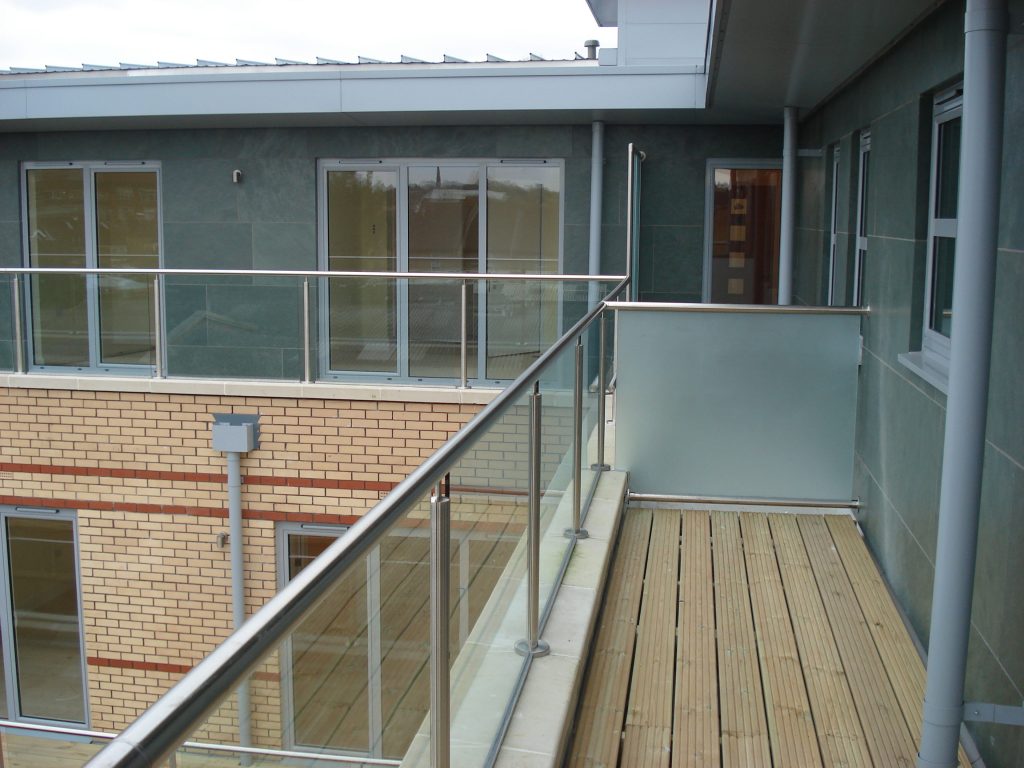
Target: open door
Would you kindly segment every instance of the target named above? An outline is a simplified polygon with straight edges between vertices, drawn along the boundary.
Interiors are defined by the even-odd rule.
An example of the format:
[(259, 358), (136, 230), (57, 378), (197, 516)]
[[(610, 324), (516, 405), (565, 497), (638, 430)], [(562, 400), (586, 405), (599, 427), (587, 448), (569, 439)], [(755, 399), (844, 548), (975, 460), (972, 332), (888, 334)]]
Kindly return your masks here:
[(627, 204), (627, 274), (631, 277), (630, 286), (630, 296), (632, 301), (638, 301), (639, 271), (639, 248), (640, 214), (642, 164), (646, 156), (644, 152), (637, 149), (631, 142), (628, 147)]

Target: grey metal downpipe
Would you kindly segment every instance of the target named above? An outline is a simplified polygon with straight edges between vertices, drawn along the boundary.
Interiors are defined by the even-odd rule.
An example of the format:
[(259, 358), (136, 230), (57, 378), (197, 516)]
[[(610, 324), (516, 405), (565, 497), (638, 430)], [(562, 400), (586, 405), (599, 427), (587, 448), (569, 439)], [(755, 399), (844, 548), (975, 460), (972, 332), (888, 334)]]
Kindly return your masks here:
[[(245, 621), (245, 589), (242, 510), (241, 497), (242, 482), (240, 462), (241, 453), (229, 450), (226, 454), (229, 522), (229, 535), (231, 570), (233, 627), (237, 630)], [(239, 747), (252, 747), (251, 705), (249, 682), (247, 678), (238, 686), (237, 693), (239, 736)], [(252, 765), (251, 756), (243, 755), (240, 759), (241, 765)]]
[[(592, 125), (591, 189), (590, 207), (589, 254), (588, 273), (592, 275), (601, 274), (602, 218), (603, 177), (604, 157), (604, 124), (596, 120)], [(596, 306), (600, 293), (597, 283), (590, 283), (588, 294), (588, 306), (591, 310)]]
[(797, 157), (798, 107), (788, 106), (784, 108), (784, 136), (781, 205), (780, 247), (777, 304), (789, 306), (792, 302), (793, 267), (795, 244), (796, 190)]
[[(226, 456), (229, 529), (229, 540), (231, 571), (233, 627), (237, 631), (245, 622), (244, 535), (242, 513), (242, 488), (241, 455), (258, 447), (258, 416), (250, 414), (214, 414), (214, 423), (212, 433), (212, 446), (214, 450), (223, 451)], [(251, 704), (249, 683), (247, 678), (237, 686), (239, 747), (252, 748)], [(244, 753), (240, 757), (240, 764), (244, 766), (252, 765), (252, 756)]]
[(955, 766), (961, 721), (977, 546), (991, 348), (999, 210), (1007, 24), (1006, 0), (968, 0), (965, 21), (964, 90), (953, 304), (954, 308), (937, 545), (922, 732), (917, 764), (920, 768)]

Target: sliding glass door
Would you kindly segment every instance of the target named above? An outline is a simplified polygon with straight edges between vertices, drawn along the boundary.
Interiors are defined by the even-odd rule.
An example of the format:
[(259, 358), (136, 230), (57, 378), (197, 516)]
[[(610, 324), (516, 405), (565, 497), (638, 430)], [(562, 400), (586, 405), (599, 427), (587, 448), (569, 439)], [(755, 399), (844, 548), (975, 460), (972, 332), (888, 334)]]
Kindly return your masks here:
[[(480, 170), (478, 166), (433, 165), (429, 166), (411, 166), (408, 170), (408, 270), (414, 272), (438, 272), (475, 273), (480, 271)], [(409, 347), (408, 372), (410, 377), (458, 378), (461, 355), (461, 284), (453, 280), (411, 281), (408, 288)], [(475, 378), (477, 366), (477, 311), (474, 290), (468, 295), (467, 319), (469, 377)]]
[[(146, 269), (160, 267), (160, 221), (158, 169), (151, 164), (64, 163), (59, 165), (26, 164), (24, 173), (25, 243), (27, 266), (45, 268), (93, 268)], [(30, 310), (32, 365), (45, 369), (60, 367), (119, 369), (128, 372), (132, 366), (154, 366), (155, 362), (153, 279), (129, 274), (100, 276), (52, 274), (30, 276), (26, 279)]]
[(81, 613), (79, 592), (75, 520), (69, 513), (47, 512), (32, 513), (16, 509), (0, 513), (0, 536), (3, 546), (3, 605), (0, 611), (0, 640), (3, 652), (3, 716), (18, 719), (57, 721), (84, 724), (87, 720)]
[[(428, 273), (556, 274), (561, 270), (563, 165), (557, 161), (443, 159), (395, 159), (374, 164), (333, 160), (320, 161), (320, 265), (329, 270)], [(378, 278), (335, 278), (321, 298), (320, 330), (329, 351), (321, 357), (321, 368), (328, 375), (446, 381), (458, 380), (461, 372), (461, 311), (463, 283), (457, 278), (395, 280)], [(467, 377), (498, 381), (515, 378), (558, 336), (560, 290), (551, 284), (512, 280), (488, 284), (468, 279), (466, 286)]]
[[(332, 271), (374, 272), (395, 272), (397, 267), (398, 170), (394, 169), (361, 169), (330, 170), (326, 175), (326, 268)], [(397, 284), (393, 279), (376, 277), (328, 280), (328, 314), (329, 320), (328, 368), (332, 370), (397, 372), (398, 354)]]

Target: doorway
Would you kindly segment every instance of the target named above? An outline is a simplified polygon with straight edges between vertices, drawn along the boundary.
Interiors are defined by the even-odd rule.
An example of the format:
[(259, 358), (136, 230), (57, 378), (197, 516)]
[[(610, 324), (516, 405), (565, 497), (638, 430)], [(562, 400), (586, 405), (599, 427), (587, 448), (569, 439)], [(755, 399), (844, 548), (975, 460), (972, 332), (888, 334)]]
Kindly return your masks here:
[(781, 217), (781, 160), (729, 160), (708, 160), (707, 175), (703, 301), (714, 303), (745, 304), (777, 304), (778, 292)]

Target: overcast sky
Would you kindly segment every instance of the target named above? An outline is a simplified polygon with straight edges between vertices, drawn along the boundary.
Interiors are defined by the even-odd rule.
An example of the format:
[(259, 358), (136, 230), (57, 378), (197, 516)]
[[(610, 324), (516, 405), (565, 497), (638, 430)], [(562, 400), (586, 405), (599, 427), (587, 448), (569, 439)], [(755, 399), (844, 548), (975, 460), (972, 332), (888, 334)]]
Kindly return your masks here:
[(0, 0), (0, 68), (57, 66), (114, 65), (123, 62), (146, 64), (161, 61), (194, 63), (197, 58), (228, 62), (243, 59), (272, 62), (275, 57), (313, 62), (317, 56), (348, 61), (359, 55), (391, 61), (403, 54), (432, 61), (446, 53), (469, 60), (482, 60), (487, 52), (509, 59), (524, 59), (532, 52), (547, 58), (571, 58), (589, 37), (614, 47), (616, 30), (598, 28), (584, 0), (245, 0)]

